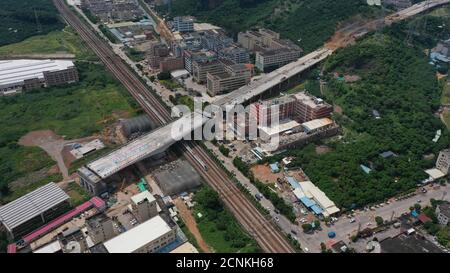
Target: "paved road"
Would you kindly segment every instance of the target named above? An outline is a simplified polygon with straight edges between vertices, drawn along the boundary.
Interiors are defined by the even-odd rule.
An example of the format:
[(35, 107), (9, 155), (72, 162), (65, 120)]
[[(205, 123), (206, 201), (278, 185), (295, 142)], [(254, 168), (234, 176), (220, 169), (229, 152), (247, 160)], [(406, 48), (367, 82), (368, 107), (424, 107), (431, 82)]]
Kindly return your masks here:
[[(357, 230), (359, 222), (364, 229), (369, 222), (372, 228), (375, 224), (374, 217), (379, 215), (385, 219), (389, 219), (394, 211), (396, 216), (398, 216), (405, 212), (409, 211), (409, 207), (415, 204), (418, 199), (421, 199), (423, 205), (428, 205), (431, 198), (438, 199), (442, 199), (442, 193), (450, 190), (449, 185), (436, 190), (429, 190), (428, 193), (400, 201), (393, 202), (389, 205), (379, 208), (374, 211), (362, 211), (356, 212), (355, 223), (350, 223), (350, 220), (345, 217), (341, 217), (333, 226), (329, 227), (323, 226), (323, 231), (318, 231), (313, 234), (304, 234), (300, 226), (292, 224), (287, 218), (281, 215), (274, 213), (274, 207), (272, 203), (264, 197), (261, 201), (261, 205), (269, 210), (273, 221), (287, 234), (290, 234), (299, 241), (303, 249), (307, 248), (309, 252), (320, 252), (320, 243), (325, 242), (329, 240), (327, 236), (328, 231), (335, 231), (337, 235), (334, 241), (343, 240), (349, 242), (349, 234)], [(209, 142), (205, 142), (206, 146), (215, 152), (219, 159), (223, 161), (224, 166), (231, 172), (234, 172), (238, 181), (247, 188), (248, 188), (253, 195), (259, 193), (255, 186), (240, 172), (236, 169), (232, 163), (232, 159), (224, 156), (219, 152), (217, 147), (213, 145)], [(110, 43), (114, 51), (118, 55), (135, 70), (136, 73), (145, 79), (148, 85), (153, 88), (156, 92), (161, 94), (163, 91), (160, 86), (153, 83), (137, 68), (135, 63), (129, 59), (123, 51), (121, 45)], [(91, 24), (93, 28), (102, 36), (107, 40), (95, 24)], [(292, 234), (291, 231), (295, 231), (296, 235)], [(274, 221), (276, 217), (279, 221)], [(165, 101), (170, 105), (172, 103)], [(449, 198), (447, 194), (446, 201)], [(83, 12), (79, 11), (80, 15)]]

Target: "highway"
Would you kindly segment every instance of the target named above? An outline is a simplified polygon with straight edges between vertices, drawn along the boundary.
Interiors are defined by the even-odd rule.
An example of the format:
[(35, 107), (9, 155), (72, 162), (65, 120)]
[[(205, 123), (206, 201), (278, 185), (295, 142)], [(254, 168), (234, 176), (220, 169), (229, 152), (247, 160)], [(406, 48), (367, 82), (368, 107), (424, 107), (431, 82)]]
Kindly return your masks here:
[[(264, 252), (277, 253), (285, 253), (294, 252), (294, 250), (283, 235), (260, 213), (229, 178), (226, 174), (197, 143), (182, 141), (177, 146), (183, 151), (186, 158), (202, 176), (208, 184), (218, 192), (221, 198), (239, 222), (253, 237), (260, 246)], [(105, 65), (125, 87), (152, 119), (161, 125), (165, 125), (172, 120), (169, 112), (165, 107), (151, 92), (131, 70), (112, 50), (107, 43), (97, 36), (94, 30), (79, 18), (66, 4), (63, 0), (52, 0), (62, 16), (77, 32), (80, 36), (101, 60)]]

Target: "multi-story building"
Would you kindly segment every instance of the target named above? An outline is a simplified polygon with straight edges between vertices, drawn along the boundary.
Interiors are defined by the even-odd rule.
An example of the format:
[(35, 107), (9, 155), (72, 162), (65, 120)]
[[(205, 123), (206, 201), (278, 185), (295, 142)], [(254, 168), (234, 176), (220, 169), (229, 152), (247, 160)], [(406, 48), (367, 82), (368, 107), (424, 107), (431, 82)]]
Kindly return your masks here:
[(240, 63), (249, 63), (250, 61), (250, 56), (247, 50), (236, 45), (237, 44), (232, 44), (232, 45), (223, 49), (218, 53), (219, 57), (220, 58), (229, 60), (239, 64)]
[(153, 253), (168, 245), (176, 239), (176, 225), (171, 226), (162, 219), (161, 216), (156, 216), (143, 223), (111, 239), (103, 244), (106, 250), (110, 253)]
[(447, 175), (449, 173), (450, 169), (450, 149), (445, 149), (440, 152), (438, 158), (436, 162), (436, 169), (440, 170), (444, 175)]
[(210, 62), (216, 60), (217, 60), (217, 54), (214, 52), (207, 50), (201, 50), (197, 51), (189, 50), (185, 50), (183, 55), (184, 57), (184, 62), (185, 68), (189, 73), (193, 74), (193, 62), (203, 63), (204, 62)]
[(258, 51), (268, 47), (268, 44), (274, 39), (279, 39), (280, 37), (279, 33), (274, 32), (266, 29), (259, 29), (258, 31), (252, 30), (247, 31), (238, 33), (238, 43), (242, 45), (245, 48), (251, 51)]
[(189, 16), (177, 16), (179, 17), (174, 17), (172, 24), (172, 27), (173, 31), (184, 32), (193, 32), (194, 30), (194, 18)]
[(437, 205), (435, 213), (440, 224), (445, 226), (449, 224), (450, 218), (450, 204), (446, 203), (442, 203), (444, 204)]
[(281, 39), (279, 33), (266, 29), (260, 29), (257, 31), (252, 30), (245, 32), (238, 33), (238, 41), (243, 47), (256, 53), (256, 57), (255, 64), (258, 69), (265, 72), (269, 72), (299, 58), (302, 52), (301, 48), (289, 40)]
[(70, 209), (70, 197), (58, 186), (53, 182), (45, 185), (7, 204), (0, 207), (0, 220), (1, 226), (6, 230), (7, 234), (10, 239), (18, 238), (25, 235), (61, 215)]
[(131, 21), (141, 18), (144, 14), (138, 4), (137, 0), (107, 0), (109, 1), (101, 0), (81, 0), (80, 3), (82, 9), (86, 9), (90, 11), (94, 16), (98, 17), (101, 21), (106, 22)]
[(295, 49), (287, 48), (280, 48), (276, 49), (273, 49), (261, 51), (256, 52), (255, 64), (258, 69), (265, 72), (269, 72), (274, 70), (298, 59), (301, 55), (301, 51)]
[(221, 50), (230, 46), (233, 44), (233, 40), (230, 36), (229, 38), (222, 29), (208, 29), (210, 30), (206, 30), (201, 34), (202, 44), (203, 48), (210, 50), (211, 50), (217, 53), (221, 51)]
[(319, 98), (317, 98), (305, 92), (301, 92), (294, 95), (295, 99), (296, 99), (295, 114), (296, 119), (301, 123), (313, 120), (322, 118), (329, 117), (333, 110), (333, 107)]
[(88, 231), (88, 234), (92, 241), (96, 244), (106, 241), (114, 237), (116, 234), (114, 230), (113, 223), (112, 219), (102, 213), (93, 216), (87, 219), (86, 220), (86, 227)]
[(151, 67), (155, 68), (159, 68), (161, 60), (169, 55), (169, 50), (167, 46), (162, 43), (157, 42), (159, 43), (151, 43), (151, 44), (148, 51), (147, 50), (147, 55), (146, 57), (148, 62)]
[(207, 90), (210, 95), (213, 96), (229, 91), (237, 89), (240, 87), (249, 83), (251, 78), (251, 71), (246, 65), (242, 64), (233, 64), (231, 65), (224, 65), (224, 72), (215, 74), (211, 73), (207, 73)]
[[(285, 97), (275, 98), (270, 100), (258, 102), (251, 105), (250, 109), (252, 117), (256, 117), (257, 119), (258, 125), (270, 126), (272, 122), (271, 121), (276, 118), (275, 116), (277, 113), (279, 121), (293, 118), (296, 113), (296, 100), (294, 96), (283, 96)], [(277, 112), (273, 111), (277, 109)]]
[(224, 65), (221, 61), (215, 60), (214, 61), (206, 62), (202, 62), (194, 61), (192, 65), (192, 69), (193, 79), (198, 83), (203, 83), (207, 81), (207, 73), (216, 74), (223, 73), (224, 71)]
[(131, 197), (131, 205), (133, 214), (137, 217), (140, 222), (144, 222), (151, 218), (152, 218), (157, 215), (158, 215), (158, 207), (157, 202), (154, 196), (148, 191), (144, 191), (140, 193)]
[(169, 72), (174, 70), (183, 69), (184, 67), (184, 60), (182, 57), (178, 57), (170, 56), (169, 57), (165, 57), (161, 60), (160, 61), (160, 70), (163, 72)]
[(47, 87), (75, 82), (79, 81), (78, 73), (72, 61), (66, 60), (34, 60), (22, 59), (20, 60), (8, 60), (0, 61), (0, 95), (4, 94), (30, 90), (36, 88), (43, 87)]

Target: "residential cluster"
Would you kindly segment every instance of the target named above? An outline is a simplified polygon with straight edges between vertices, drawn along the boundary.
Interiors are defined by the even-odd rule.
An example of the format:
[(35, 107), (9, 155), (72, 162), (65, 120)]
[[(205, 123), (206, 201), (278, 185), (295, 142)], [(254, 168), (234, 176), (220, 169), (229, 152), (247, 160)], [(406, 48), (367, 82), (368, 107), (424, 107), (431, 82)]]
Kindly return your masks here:
[(144, 14), (139, 5), (137, 0), (80, 0), (80, 5), (82, 9), (87, 10), (93, 15), (100, 19), (103, 23), (111, 23), (123, 21), (130, 21), (137, 20), (143, 17)]

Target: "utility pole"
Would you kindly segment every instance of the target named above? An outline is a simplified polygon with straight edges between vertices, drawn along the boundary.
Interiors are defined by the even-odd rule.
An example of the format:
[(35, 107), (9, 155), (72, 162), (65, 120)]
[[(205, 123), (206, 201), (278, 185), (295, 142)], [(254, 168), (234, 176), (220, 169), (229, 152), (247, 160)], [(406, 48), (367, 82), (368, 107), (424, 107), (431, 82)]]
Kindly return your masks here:
[(34, 10), (35, 22), (36, 20), (37, 33), (41, 33), (42, 31), (42, 27), (40, 22), (38, 16), (36, 9), (32, 9)]

